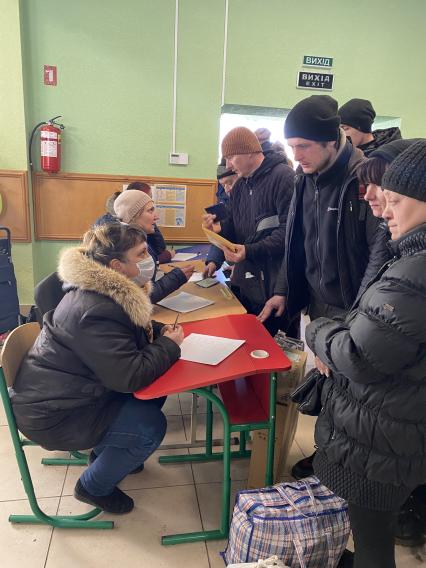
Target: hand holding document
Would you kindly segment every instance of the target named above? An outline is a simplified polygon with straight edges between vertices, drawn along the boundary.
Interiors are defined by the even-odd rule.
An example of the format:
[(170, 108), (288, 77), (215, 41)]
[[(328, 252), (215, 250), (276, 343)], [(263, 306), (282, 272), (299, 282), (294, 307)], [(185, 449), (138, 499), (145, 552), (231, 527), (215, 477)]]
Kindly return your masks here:
[(220, 235), (210, 230), (203, 226), (202, 227), (204, 232), (210, 243), (211, 243), (221, 249), (225, 248), (233, 252), (237, 252), (237, 246)]
[(232, 339), (195, 333), (190, 333), (184, 340), (181, 345), (181, 359), (189, 361), (211, 365), (217, 365), (244, 344), (245, 340)]

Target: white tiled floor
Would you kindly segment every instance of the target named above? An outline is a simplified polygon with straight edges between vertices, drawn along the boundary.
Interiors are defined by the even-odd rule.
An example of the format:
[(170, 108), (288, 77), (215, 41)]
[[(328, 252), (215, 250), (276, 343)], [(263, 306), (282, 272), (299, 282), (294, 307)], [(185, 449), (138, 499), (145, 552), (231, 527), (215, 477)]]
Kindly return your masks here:
[[(172, 465), (159, 465), (158, 460), (159, 455), (180, 453), (176, 450), (158, 451), (151, 457), (142, 473), (128, 476), (120, 486), (131, 495), (136, 504), (134, 511), (128, 515), (114, 518), (115, 528), (111, 531), (74, 530), (54, 529), (43, 526), (11, 525), (8, 521), (9, 514), (30, 512), (19, 477), (4, 416), (0, 411), (0, 568), (102, 568), (107, 565), (120, 565), (138, 568), (220, 568), (224, 565), (219, 553), (226, 546), (224, 541), (194, 543), (165, 547), (161, 545), (160, 537), (164, 534), (214, 528), (218, 526), (221, 484), (221, 462)], [(49, 514), (81, 513), (89, 508), (72, 498), (73, 487), (83, 468), (42, 466), (39, 459), (47, 453), (39, 448), (28, 448), (26, 452), (40, 504)], [(188, 395), (169, 397), (165, 407), (169, 425), (165, 443), (170, 444), (184, 442), (189, 436), (190, 403)], [(289, 466), (302, 457), (312, 454), (314, 419), (301, 416), (289, 461)], [(232, 463), (232, 494), (245, 487), (249, 460), (237, 460)], [(425, 551), (414, 551), (397, 547), (398, 568), (418, 568), (423, 564), (420, 555)], [(217, 437), (221, 432), (219, 424), (214, 430)], [(113, 518), (110, 514), (103, 518)]]

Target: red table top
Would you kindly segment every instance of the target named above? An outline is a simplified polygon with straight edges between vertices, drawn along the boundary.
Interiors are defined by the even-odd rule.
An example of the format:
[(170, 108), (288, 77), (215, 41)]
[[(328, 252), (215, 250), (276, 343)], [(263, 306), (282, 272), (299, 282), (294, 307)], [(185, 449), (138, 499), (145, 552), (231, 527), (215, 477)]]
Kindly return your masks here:
[[(149, 399), (182, 392), (223, 382), (240, 377), (275, 371), (284, 371), (291, 368), (291, 362), (263, 326), (254, 315), (245, 314), (243, 315), (232, 315), (182, 324), (185, 334), (196, 333), (219, 336), (234, 339), (246, 339), (245, 343), (218, 365), (210, 365), (179, 360), (164, 374), (148, 386), (134, 393), (135, 397), (141, 399)], [(269, 352), (269, 357), (261, 359), (253, 358), (249, 353), (260, 349)]]

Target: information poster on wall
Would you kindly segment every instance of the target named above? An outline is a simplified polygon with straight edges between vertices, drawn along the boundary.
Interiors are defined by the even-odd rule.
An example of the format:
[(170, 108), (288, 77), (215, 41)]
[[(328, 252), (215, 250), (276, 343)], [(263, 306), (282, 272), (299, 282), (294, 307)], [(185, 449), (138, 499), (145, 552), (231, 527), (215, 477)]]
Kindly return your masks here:
[(156, 206), (156, 210), (159, 216), (158, 226), (163, 227), (185, 227), (186, 220), (187, 186), (169, 185), (155, 185), (153, 193), (154, 199)]

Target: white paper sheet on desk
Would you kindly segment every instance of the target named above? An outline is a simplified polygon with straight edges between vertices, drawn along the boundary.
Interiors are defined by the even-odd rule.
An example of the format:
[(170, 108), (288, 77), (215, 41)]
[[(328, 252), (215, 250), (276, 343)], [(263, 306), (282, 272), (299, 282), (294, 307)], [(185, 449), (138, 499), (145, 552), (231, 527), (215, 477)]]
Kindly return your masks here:
[(189, 282), (197, 282), (202, 280), (203, 278), (203, 276), (201, 272), (196, 272), (192, 274), (192, 275), (188, 281)]
[(245, 340), (232, 339), (195, 333), (192, 333), (186, 337), (181, 345), (181, 359), (188, 361), (212, 365), (217, 365), (245, 343)]
[(204, 299), (202, 297), (184, 292), (181, 292), (176, 295), (167, 297), (156, 304), (162, 306), (180, 313), (187, 313), (199, 309), (203, 308), (210, 305), (215, 303), (213, 301)]
[(172, 259), (173, 262), (178, 261), (187, 261), (195, 258), (199, 255), (196, 253), (181, 253), (177, 252)]

